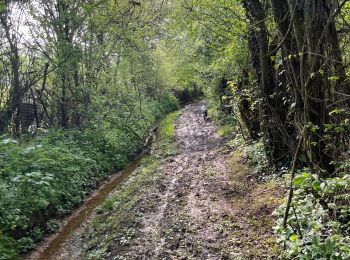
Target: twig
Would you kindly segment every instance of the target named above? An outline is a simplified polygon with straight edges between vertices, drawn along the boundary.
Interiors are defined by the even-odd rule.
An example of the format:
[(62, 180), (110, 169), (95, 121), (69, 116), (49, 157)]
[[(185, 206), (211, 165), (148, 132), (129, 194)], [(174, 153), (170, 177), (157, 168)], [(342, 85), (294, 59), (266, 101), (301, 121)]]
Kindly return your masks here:
[(301, 238), (303, 237), (300, 224), (297, 214), (297, 213), (294, 206), (292, 206), (293, 212), (297, 222), (297, 228), (299, 235)]
[(295, 17), (296, 9), (297, 5), (295, 5), (293, 13), (289, 26), (285, 35), (283, 39), (282, 40), (274, 50), (267, 54), (269, 55), (266, 56), (269, 56), (273, 54), (279, 50), (283, 45), (291, 31), (293, 26), (293, 24)]
[(291, 177), (290, 190), (288, 198), (288, 200), (284, 216), (283, 224), (283, 228), (285, 229), (287, 224), (288, 217), (294, 192), (293, 185), (293, 181), (296, 173), (296, 169), (298, 158), (301, 152), (304, 138), (304, 132), (306, 128), (307, 127), (304, 127), (300, 134), (300, 139), (294, 156), (293, 163), (291, 171)]

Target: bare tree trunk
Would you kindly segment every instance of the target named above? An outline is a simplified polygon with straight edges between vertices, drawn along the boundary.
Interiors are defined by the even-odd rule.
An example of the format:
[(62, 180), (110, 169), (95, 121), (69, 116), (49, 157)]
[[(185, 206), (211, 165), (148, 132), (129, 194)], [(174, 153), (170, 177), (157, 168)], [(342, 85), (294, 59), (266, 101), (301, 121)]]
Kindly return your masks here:
[(298, 10), (294, 8), (291, 14), (287, 0), (271, 0), (274, 17), (278, 29), (279, 41), (278, 48), (274, 51), (277, 52), (281, 48), (282, 57), (284, 66), (286, 70), (289, 82), (293, 86), (293, 90), (295, 106), (295, 120), (296, 128), (301, 128), (302, 122), (303, 102), (301, 94), (300, 77), (300, 67), (298, 47), (293, 28), (293, 21), (296, 20)]
[(329, 96), (329, 92), (331, 88), (328, 78), (330, 76), (326, 66), (327, 61), (326, 52), (326, 45), (327, 39), (322, 39), (324, 32), (327, 31), (329, 26), (328, 20), (331, 14), (331, 1), (327, 0), (310, 0), (305, 2), (304, 10), (305, 22), (305, 29), (307, 52), (305, 63), (305, 83), (304, 102), (305, 100), (304, 112), (305, 122), (313, 125), (306, 132), (306, 142), (308, 149), (311, 162), (317, 167), (321, 176), (326, 177), (333, 173), (334, 168), (331, 164), (332, 159), (326, 151), (326, 144), (324, 138), (324, 125), (329, 122), (328, 110), (327, 107)]
[(31, 87), (30, 89), (33, 101), (34, 114), (35, 118), (36, 127), (38, 128), (40, 127), (40, 123), (38, 111), (37, 102), (34, 90)]
[[(330, 123), (329, 112), (331, 101), (335, 101), (331, 95), (332, 87), (329, 80), (330, 76), (337, 74), (341, 83), (337, 83), (338, 86), (344, 84), (345, 80), (344, 73), (344, 67), (342, 67), (340, 47), (335, 28), (333, 0), (270, 0), (274, 9), (274, 14), (281, 36), (281, 42), (283, 53), (285, 58), (290, 57), (288, 66), (289, 74), (293, 75), (292, 80), (295, 90), (295, 98), (297, 105), (296, 115), (300, 117), (301, 113), (303, 114), (302, 123), (308, 126), (305, 132), (304, 141), (304, 147), (313, 166), (313, 170), (323, 177), (328, 177), (334, 172), (334, 168), (331, 163), (332, 159), (330, 155), (333, 152), (328, 150), (325, 139), (325, 124)], [(299, 62), (295, 59), (299, 56)], [(299, 74), (295, 73), (299, 68)], [(302, 111), (298, 108), (303, 107)], [(290, 19), (282, 18), (286, 17)]]
[(67, 85), (66, 87), (67, 82), (66, 75), (62, 75), (61, 84), (62, 82), (62, 90), (61, 94), (60, 103), (61, 114), (60, 123), (61, 127), (65, 129), (68, 128), (68, 124), (67, 105)]
[(275, 73), (269, 47), (268, 31), (264, 21), (267, 19), (266, 12), (263, 6), (259, 0), (245, 0), (243, 3), (250, 23), (249, 28), (249, 48), (252, 60), (252, 64), (260, 87), (261, 97), (261, 101), (259, 105), (261, 128), (262, 133), (263, 131), (265, 143), (271, 163), (275, 163), (289, 155), (290, 149), (289, 137), (284, 125), (282, 119), (286, 113), (285, 108), (281, 106), (279, 102), (274, 98), (274, 94), (277, 89), (274, 72)]
[(8, 20), (8, 10), (3, 11), (5, 12), (0, 13), (0, 20), (1, 24), (4, 29), (6, 39), (10, 47), (10, 51), (9, 55), (11, 64), (11, 74), (12, 72), (11, 81), (11, 85), (10, 96), (9, 101), (4, 110), (0, 112), (0, 133), (3, 133), (8, 126), (12, 118), (14, 119), (15, 131), (16, 135), (20, 130), (20, 124), (18, 116), (22, 99), (23, 93), (23, 89), (21, 88), (20, 75), (20, 61), (17, 44), (17, 40), (14, 34), (11, 33), (11, 29)]

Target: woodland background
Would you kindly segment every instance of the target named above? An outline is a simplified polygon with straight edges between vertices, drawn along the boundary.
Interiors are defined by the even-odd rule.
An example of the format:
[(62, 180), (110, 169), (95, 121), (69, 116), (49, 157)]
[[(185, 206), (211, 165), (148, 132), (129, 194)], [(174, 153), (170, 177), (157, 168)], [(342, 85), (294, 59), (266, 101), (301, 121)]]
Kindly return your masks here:
[(286, 198), (286, 204), (277, 210), (276, 237), (285, 248), (287, 257), (343, 259), (350, 256), (349, 212), (350, 168), (349, 145), (349, 100), (350, 96), (349, 67), (350, 5), (347, 0), (201, 0), (146, 1), (122, 0), (51, 0), (19, 1), (1, 0), (0, 5), (0, 132), (0, 258), (8, 259), (29, 250), (46, 233), (53, 232), (58, 224), (56, 220), (75, 208), (96, 185), (112, 171), (125, 167), (141, 149), (155, 123), (167, 113), (202, 94), (208, 99), (210, 116), (235, 137), (251, 147), (250, 160), (258, 163), (260, 177), (284, 176), (291, 185), (291, 191)]

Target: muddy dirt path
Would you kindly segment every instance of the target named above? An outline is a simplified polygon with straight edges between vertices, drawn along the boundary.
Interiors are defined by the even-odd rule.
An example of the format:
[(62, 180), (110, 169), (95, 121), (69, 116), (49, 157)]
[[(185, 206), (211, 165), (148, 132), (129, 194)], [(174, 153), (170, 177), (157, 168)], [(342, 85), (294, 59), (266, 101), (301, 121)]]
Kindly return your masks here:
[[(164, 158), (157, 169), (158, 179), (147, 187), (140, 187), (142, 192), (127, 218), (121, 221), (123, 228), (113, 232), (113, 227), (108, 226), (97, 228), (91, 226), (84, 236), (85, 231), (73, 237), (52, 259), (188, 259), (274, 259), (278, 252), (272, 232), (273, 218), (271, 214), (280, 201), (284, 191), (276, 183), (262, 183), (257, 181), (240, 150), (228, 150), (224, 148), (224, 140), (217, 134), (217, 130), (212, 122), (204, 119), (203, 114), (204, 102), (199, 102), (187, 106), (177, 120), (175, 132), (175, 141), (179, 151), (176, 155)], [(102, 222), (108, 223), (108, 219), (124, 214), (117, 209), (106, 215)], [(127, 226), (132, 226), (133, 230), (126, 243), (124, 231), (132, 229)], [(103, 257), (98, 254), (103, 249)]]
[(229, 152), (223, 148), (224, 141), (218, 136), (216, 128), (212, 122), (204, 120), (202, 109), (205, 104), (200, 102), (187, 107), (178, 120), (175, 132), (175, 140), (180, 152), (175, 156), (167, 159), (161, 166), (161, 180), (158, 186), (158, 196), (155, 209), (143, 215), (138, 235), (128, 247), (120, 248), (111, 254), (109, 260), (115, 256), (121, 256), (125, 259), (250, 259), (265, 259), (274, 257), (274, 239), (270, 228), (273, 223), (271, 214), (277, 204), (267, 202), (278, 198), (282, 193), (278, 187), (268, 188), (256, 181), (240, 152), (236, 151)]

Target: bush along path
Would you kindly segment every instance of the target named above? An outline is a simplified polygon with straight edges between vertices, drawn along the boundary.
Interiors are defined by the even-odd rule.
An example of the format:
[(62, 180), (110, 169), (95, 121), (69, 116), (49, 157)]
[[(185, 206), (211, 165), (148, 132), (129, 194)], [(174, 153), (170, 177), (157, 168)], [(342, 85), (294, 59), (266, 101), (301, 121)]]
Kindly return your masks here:
[[(239, 149), (228, 149), (213, 123), (203, 117), (204, 102), (197, 102), (184, 108), (178, 118), (176, 113), (171, 114), (161, 125), (161, 137), (152, 155), (144, 159), (141, 166), (136, 170), (122, 187), (114, 191), (98, 209), (84, 231), (74, 236), (52, 259), (265, 259), (274, 258), (279, 252), (272, 230), (275, 221), (272, 215), (275, 208), (280, 205), (284, 191), (279, 184), (273, 181), (258, 181), (252, 170), (248, 165), (243, 152)], [(170, 138), (164, 137), (170, 134)]]

